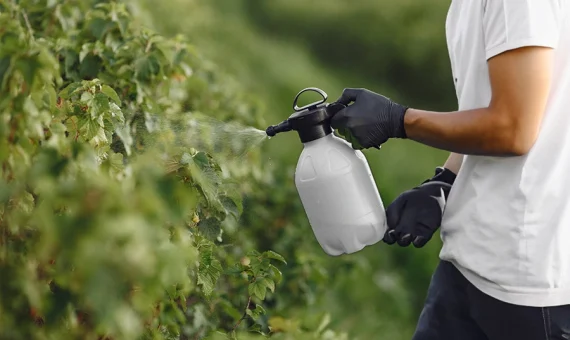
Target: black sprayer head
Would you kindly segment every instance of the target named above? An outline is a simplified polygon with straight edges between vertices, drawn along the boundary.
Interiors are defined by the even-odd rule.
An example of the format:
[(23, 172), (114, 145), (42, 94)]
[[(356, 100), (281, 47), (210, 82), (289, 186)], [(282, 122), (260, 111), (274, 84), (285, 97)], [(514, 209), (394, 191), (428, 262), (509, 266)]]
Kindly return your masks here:
[(266, 133), (269, 137), (273, 137), (274, 136), (278, 133), (285, 132), (293, 130), (292, 129), (291, 125), (288, 120), (286, 120), (276, 125), (270, 126), (266, 129)]
[[(333, 103), (329, 104), (325, 102), (327, 98), (327, 94), (320, 89), (311, 87), (303, 90), (298, 93), (294, 100), (293, 107), (295, 111), (289, 118), (277, 125), (270, 126), (266, 130), (266, 134), (271, 137), (275, 136), (278, 133), (294, 130), (298, 132), (300, 138), (302, 143), (309, 142), (326, 136), (333, 132), (330, 126), (330, 121), (331, 117), (346, 106), (339, 103)], [(318, 93), (324, 98), (321, 100), (299, 108), (297, 104), (298, 99), (301, 94), (308, 91), (313, 91)]]

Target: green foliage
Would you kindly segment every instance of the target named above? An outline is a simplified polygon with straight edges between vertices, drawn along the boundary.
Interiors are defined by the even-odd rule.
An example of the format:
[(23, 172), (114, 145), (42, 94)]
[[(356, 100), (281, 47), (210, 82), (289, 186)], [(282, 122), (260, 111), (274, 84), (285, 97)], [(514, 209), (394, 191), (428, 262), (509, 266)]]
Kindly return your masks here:
[[(365, 86), (417, 106), (426, 104), (428, 108), (455, 108), (455, 100), (444, 48), (443, 25), (446, 2), (341, 1), (167, 0), (130, 0), (127, 5), (113, 1), (47, 0), (0, 1), (0, 161), (3, 169), (0, 184), (0, 278), (0, 302), (0, 338), (29, 339), (65, 338), (262, 339), (410, 339), (439, 247), (436, 237), (425, 249), (387, 247), (381, 244), (354, 255), (332, 258), (323, 253), (313, 236), (291, 178), (301, 147), (296, 134), (282, 135), (255, 149), (264, 138), (252, 127), (263, 128), (289, 116), (293, 97), (301, 87), (320, 86), (334, 98), (346, 86)], [(425, 179), (446, 155), (416, 144), (390, 141), (381, 151), (365, 151), (386, 205), (399, 193)], [(159, 31), (162, 36), (140, 26), (140, 19)]]
[(0, 161), (2, 168), (0, 196), (0, 337), (14, 339), (68, 339), (203, 338), (214, 331), (236, 335), (238, 330), (252, 327), (259, 333), (271, 332), (266, 323), (260, 322), (266, 313), (263, 304), (278, 289), (284, 257), (273, 251), (256, 252), (235, 229), (243, 209), (242, 196), (266, 183), (258, 153), (252, 151), (239, 160), (228, 157), (241, 147), (223, 140), (204, 145), (211, 137), (187, 138), (201, 112), (222, 120), (233, 119), (249, 126), (260, 119), (258, 104), (228, 85), (219, 71), (205, 61), (180, 37), (167, 39), (135, 23), (126, 5), (112, 1), (30, 1), (0, 2), (0, 118)]

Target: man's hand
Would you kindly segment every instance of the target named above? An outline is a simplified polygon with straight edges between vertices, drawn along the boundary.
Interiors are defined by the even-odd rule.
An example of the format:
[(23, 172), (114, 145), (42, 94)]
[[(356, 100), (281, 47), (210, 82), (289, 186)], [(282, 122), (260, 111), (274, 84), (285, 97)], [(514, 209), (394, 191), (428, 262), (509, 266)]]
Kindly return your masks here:
[(397, 242), (400, 246), (408, 246), (411, 244), (418, 248), (423, 247), (432, 237), (435, 232), (441, 225), (443, 213), (446, 201), (456, 176), (452, 171), (442, 168), (437, 168), (435, 176), (430, 179), (425, 181), (419, 186), (403, 193), (394, 200), (388, 207), (386, 212), (387, 218), (388, 229), (385, 234), (383, 241), (388, 244), (393, 244)]
[(407, 108), (381, 95), (365, 89), (353, 89), (349, 88), (344, 90), (337, 102), (346, 105), (347, 107), (335, 114), (331, 120), (331, 127), (338, 130), (355, 149), (369, 148), (374, 147), (378, 148), (390, 138), (406, 138), (404, 127), (404, 115)]

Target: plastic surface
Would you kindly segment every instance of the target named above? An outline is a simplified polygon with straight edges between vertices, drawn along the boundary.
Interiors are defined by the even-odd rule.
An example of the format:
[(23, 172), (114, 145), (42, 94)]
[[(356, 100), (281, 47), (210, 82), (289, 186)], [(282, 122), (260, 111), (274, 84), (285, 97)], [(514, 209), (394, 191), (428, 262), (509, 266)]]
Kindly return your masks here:
[(381, 240), (386, 230), (385, 210), (367, 161), (361, 151), (354, 150), (349, 143), (332, 134), (305, 144), (297, 165), (295, 176), (295, 183), (307, 216), (317, 240), (327, 255), (335, 256), (357, 252), (366, 246), (375, 244)]

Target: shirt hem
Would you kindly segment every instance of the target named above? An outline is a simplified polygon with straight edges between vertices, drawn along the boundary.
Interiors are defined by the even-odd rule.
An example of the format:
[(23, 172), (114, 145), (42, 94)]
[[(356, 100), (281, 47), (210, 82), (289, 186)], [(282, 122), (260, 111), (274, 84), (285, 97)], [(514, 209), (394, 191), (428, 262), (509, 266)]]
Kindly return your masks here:
[(551, 307), (570, 304), (570, 289), (542, 290), (536, 290), (532, 292), (518, 292), (508, 291), (468, 270), (459, 265), (454, 261), (450, 261), (467, 280), (482, 292), (498, 300), (511, 304), (532, 307)]
[(486, 58), (487, 60), (497, 55), (507, 51), (523, 47), (534, 46), (547, 47), (552, 48), (556, 48), (558, 44), (558, 39), (554, 38), (544, 38), (536, 37), (534, 38), (530, 38), (518, 40), (508, 41), (494, 46), (486, 49)]

